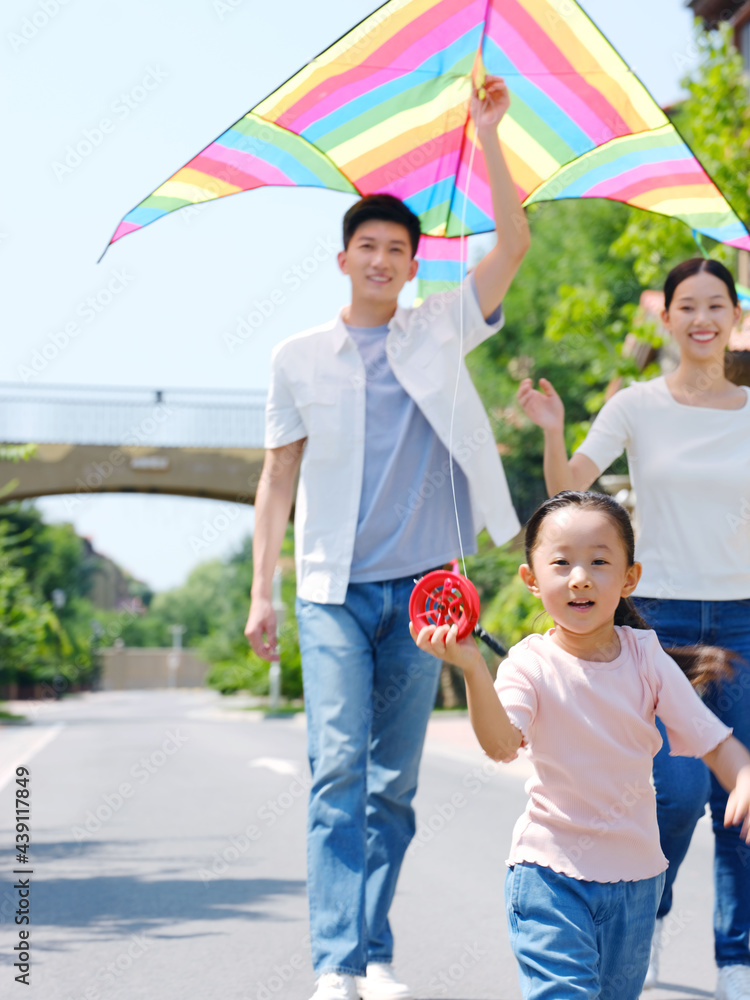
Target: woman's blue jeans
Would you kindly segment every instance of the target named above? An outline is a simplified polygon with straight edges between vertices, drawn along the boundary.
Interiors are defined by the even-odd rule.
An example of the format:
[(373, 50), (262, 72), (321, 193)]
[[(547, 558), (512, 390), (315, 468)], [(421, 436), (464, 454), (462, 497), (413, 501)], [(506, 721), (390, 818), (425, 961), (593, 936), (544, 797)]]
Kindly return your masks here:
[(434, 704), (441, 664), (436, 658), (417, 649), (408, 630), (408, 603), (414, 580), (404, 578), (392, 581), (349, 585), (344, 605), (319, 604), (297, 599), (296, 607), (301, 651), (312, 783), (308, 811), (308, 885), (312, 957), (315, 974), (334, 971), (362, 976), (368, 962), (391, 962), (393, 941), (388, 915), (403, 857), (416, 829), (412, 806), (427, 723)]
[[(714, 879), (715, 891), (714, 924), (716, 965), (750, 964), (750, 847), (739, 838), (739, 827), (723, 827), (727, 793), (701, 760), (669, 756), (669, 747), (664, 728), (656, 718), (664, 743), (654, 760), (654, 776), (661, 847), (669, 862), (664, 892), (658, 913), (663, 918), (672, 906), (672, 887), (680, 865), (685, 856), (696, 824), (710, 801), (715, 841)], [(704, 695), (705, 702), (745, 746), (750, 747), (750, 599), (738, 601), (700, 601), (635, 598), (634, 602), (640, 614), (656, 632), (664, 647), (699, 643), (732, 649), (746, 659), (734, 661), (735, 676)]]

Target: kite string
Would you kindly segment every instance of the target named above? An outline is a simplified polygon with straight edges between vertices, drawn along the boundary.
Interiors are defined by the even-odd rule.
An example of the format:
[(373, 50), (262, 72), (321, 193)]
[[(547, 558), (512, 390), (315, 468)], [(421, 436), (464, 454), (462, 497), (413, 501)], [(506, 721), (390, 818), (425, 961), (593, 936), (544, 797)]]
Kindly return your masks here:
[(453, 443), (454, 424), (463, 355), (464, 327), (464, 289), (465, 267), (467, 263), (465, 248), (465, 224), (466, 208), (476, 146), (476, 130), (472, 129), (472, 144), (463, 196), (459, 242), (460, 254), (460, 271), (461, 279), (459, 287), (459, 353), (452, 405), (449, 438), (449, 461), (450, 477), (459, 548), (463, 575), (467, 576), (458, 509), (454, 476)]

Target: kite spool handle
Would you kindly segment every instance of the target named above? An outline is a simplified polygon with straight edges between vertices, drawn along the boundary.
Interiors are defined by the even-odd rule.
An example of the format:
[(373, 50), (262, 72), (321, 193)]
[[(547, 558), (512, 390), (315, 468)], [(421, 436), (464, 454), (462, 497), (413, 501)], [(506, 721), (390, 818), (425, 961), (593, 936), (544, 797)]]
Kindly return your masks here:
[(478, 621), (480, 608), (479, 596), (473, 584), (465, 577), (457, 573), (441, 570), (437, 570), (427, 574), (417, 582), (410, 597), (409, 608), (410, 618), (417, 630), (429, 625), (458, 625), (458, 640), (465, 638), (472, 633)]

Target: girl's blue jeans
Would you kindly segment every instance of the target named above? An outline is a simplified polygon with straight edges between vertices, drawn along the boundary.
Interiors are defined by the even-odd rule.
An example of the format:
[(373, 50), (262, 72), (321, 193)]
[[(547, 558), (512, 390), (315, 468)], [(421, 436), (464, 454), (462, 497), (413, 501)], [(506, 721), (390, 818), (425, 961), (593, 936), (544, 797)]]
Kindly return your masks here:
[(509, 868), (506, 878), (505, 896), (510, 942), (519, 967), (519, 977), (524, 1000), (635, 1000), (639, 997), (647, 969), (657, 907), (664, 880), (664, 873), (648, 879), (607, 883), (579, 880), (535, 864), (520, 863)]
[(388, 914), (404, 854), (416, 830), (412, 806), (427, 723), (434, 704), (441, 662), (417, 648), (408, 631), (408, 604), (413, 585), (411, 577), (391, 581), (349, 585), (344, 605), (319, 604), (297, 599), (296, 605), (302, 663), (310, 765), (312, 774), (308, 814), (308, 885), (312, 958), (316, 976), (330, 971), (363, 976), (368, 962), (388, 963), (392, 960), (393, 941)]
[[(727, 793), (700, 759), (670, 756), (667, 737), (663, 725), (656, 719), (664, 744), (654, 760), (653, 769), (661, 847), (669, 862), (665, 887), (658, 913), (663, 918), (672, 907), (672, 889), (679, 867), (687, 852), (696, 823), (705, 811), (706, 801), (710, 802), (715, 842), (714, 876), (715, 894), (714, 919), (716, 965), (750, 964), (750, 847), (739, 838), (739, 827), (723, 827)], [(633, 598), (639, 613), (656, 632), (663, 646), (678, 646), (699, 643), (732, 649), (746, 659), (734, 661), (735, 677), (707, 693), (703, 699), (740, 741), (750, 748), (750, 599), (738, 601), (700, 601)]]

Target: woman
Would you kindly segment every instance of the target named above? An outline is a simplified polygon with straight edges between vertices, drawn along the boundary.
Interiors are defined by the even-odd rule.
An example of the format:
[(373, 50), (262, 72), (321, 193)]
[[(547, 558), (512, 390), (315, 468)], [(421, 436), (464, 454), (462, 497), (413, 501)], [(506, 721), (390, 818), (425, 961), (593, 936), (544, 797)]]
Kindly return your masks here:
[[(663, 321), (680, 350), (680, 366), (670, 374), (620, 390), (603, 407), (586, 438), (569, 461), (564, 442), (564, 406), (551, 384), (542, 378), (536, 391), (528, 378), (521, 383), (517, 397), (528, 417), (545, 431), (544, 473), (550, 496), (565, 489), (586, 490), (624, 449), (637, 499), (637, 558), (643, 565), (643, 575), (635, 593), (635, 603), (664, 646), (702, 644), (723, 646), (738, 653), (733, 681), (705, 694), (705, 701), (746, 746), (750, 746), (750, 560), (750, 389), (734, 385), (724, 375), (724, 355), (732, 328), (741, 315), (732, 275), (719, 262), (697, 258), (678, 265), (666, 278)], [(670, 863), (659, 911), (646, 986), (656, 982), (661, 923), (671, 907), (674, 878), (687, 850), (696, 823), (710, 800), (715, 838), (715, 956), (719, 969), (718, 1000), (750, 1000), (750, 848), (739, 840), (739, 829), (722, 826), (726, 795), (699, 759), (671, 757), (664, 727), (658, 721), (664, 744), (653, 762), (661, 846)]]

